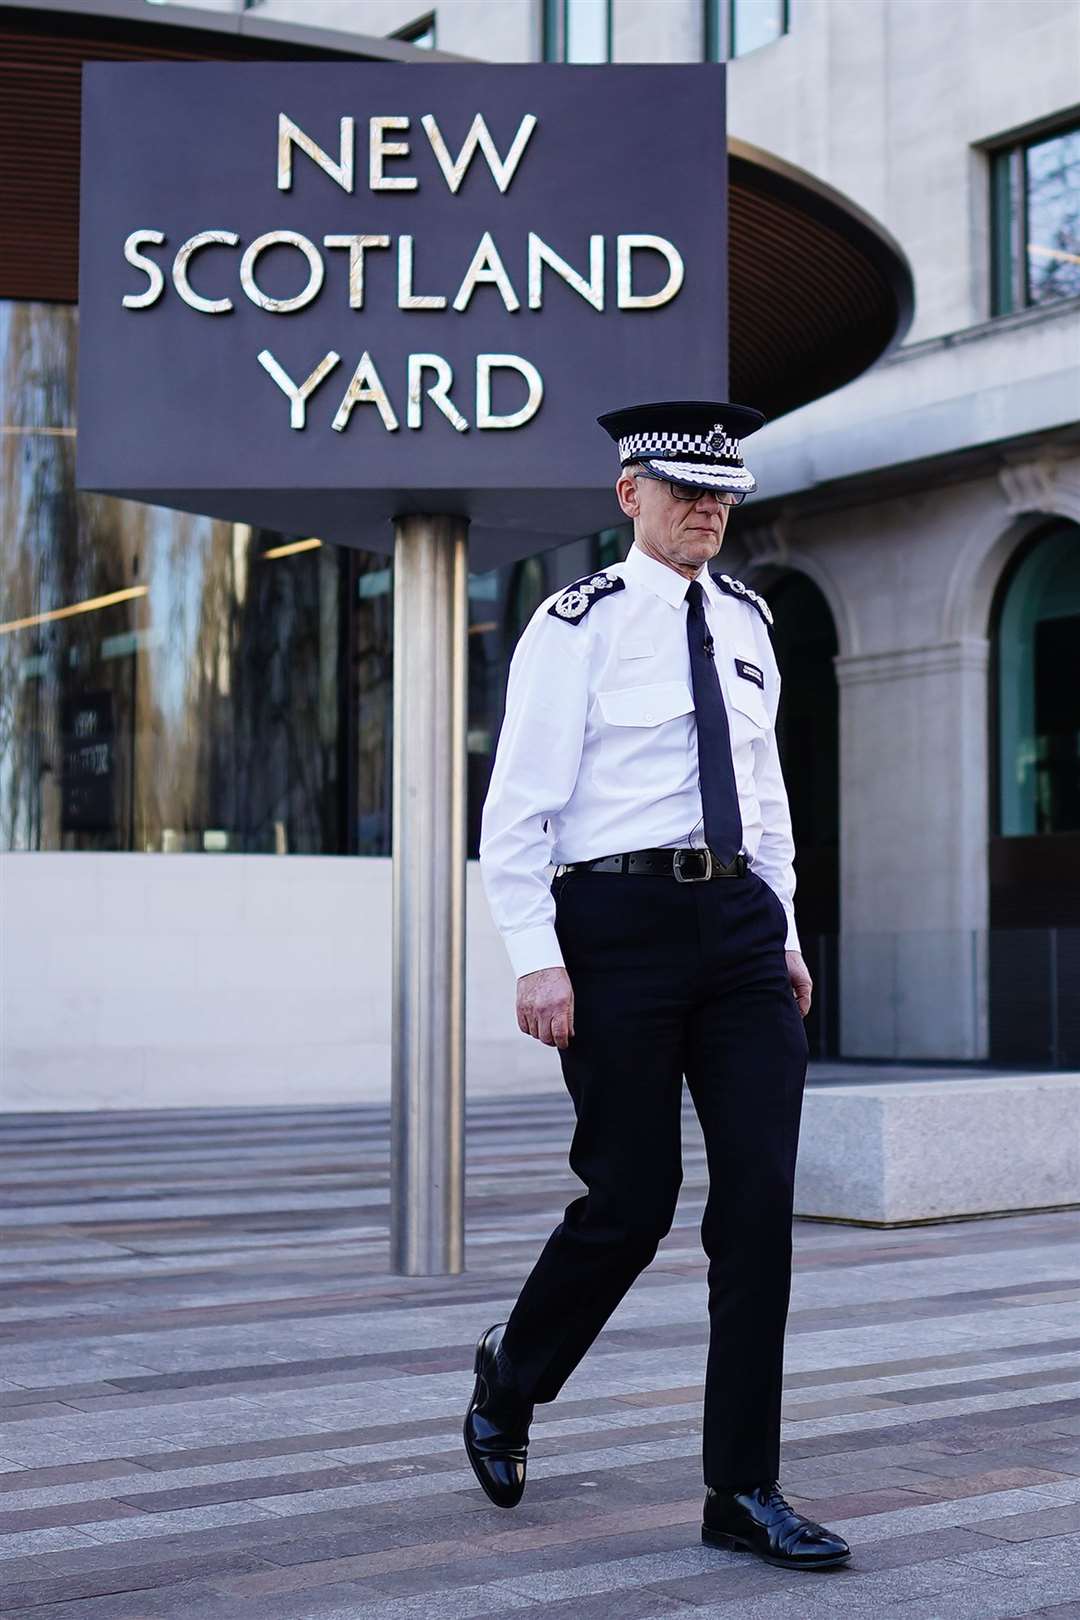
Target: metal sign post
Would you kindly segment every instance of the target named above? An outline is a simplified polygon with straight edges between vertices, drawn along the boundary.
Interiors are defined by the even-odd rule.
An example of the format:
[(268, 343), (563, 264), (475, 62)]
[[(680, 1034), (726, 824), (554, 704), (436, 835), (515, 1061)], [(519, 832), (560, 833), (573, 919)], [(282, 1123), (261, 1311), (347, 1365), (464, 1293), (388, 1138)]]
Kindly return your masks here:
[(394, 1270), (407, 1274), (457, 1273), (464, 1268), (464, 990), (467, 589), (467, 522), (457, 517), (415, 515), (396, 520), (394, 566), (393, 969), (391, 1212), (391, 1257)]

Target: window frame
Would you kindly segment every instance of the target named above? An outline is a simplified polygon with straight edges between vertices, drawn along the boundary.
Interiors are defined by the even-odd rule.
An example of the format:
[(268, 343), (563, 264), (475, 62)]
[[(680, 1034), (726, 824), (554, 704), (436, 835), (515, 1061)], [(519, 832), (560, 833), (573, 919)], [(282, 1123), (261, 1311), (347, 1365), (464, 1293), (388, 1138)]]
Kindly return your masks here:
[[(566, 49), (569, 35), (568, 16), (570, 0), (543, 0), (541, 20), (542, 61), (572, 65), (605, 65), (601, 63), (593, 64), (573, 64), (567, 62)], [(614, 59), (614, 0), (605, 0), (606, 10), (606, 63), (610, 64)]]
[(1034, 304), (1031, 299), (1028, 257), (1026, 248), (1028, 207), (1027, 169), (1026, 154), (1030, 148), (1070, 134), (1080, 134), (1080, 107), (1054, 120), (985, 147), (988, 165), (987, 184), (989, 203), (989, 319), (1026, 311), (1052, 308), (1055, 304), (1069, 301), (1068, 295)]
[(397, 41), (414, 44), (430, 33), (431, 41), (429, 46), (419, 47), (433, 50), (437, 48), (437, 13), (434, 8), (419, 16), (389, 36)]
[[(748, 55), (765, 46), (756, 46), (744, 53), (737, 53), (736, 14), (738, 0), (703, 0), (703, 56), (705, 61), (726, 61), (736, 59), (740, 54)], [(782, 0), (782, 18), (780, 32), (766, 44), (774, 44), (791, 32), (791, 0)]]

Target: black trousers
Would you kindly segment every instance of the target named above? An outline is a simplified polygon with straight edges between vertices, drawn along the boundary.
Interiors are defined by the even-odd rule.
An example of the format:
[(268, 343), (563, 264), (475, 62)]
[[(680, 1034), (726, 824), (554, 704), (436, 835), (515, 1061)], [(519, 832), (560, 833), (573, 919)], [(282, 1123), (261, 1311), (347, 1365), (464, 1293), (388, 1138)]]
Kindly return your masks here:
[(527, 1279), (507, 1323), (502, 1341), (522, 1393), (534, 1401), (552, 1401), (671, 1226), (682, 1179), (681, 1114), (684, 1075), (702, 1127), (710, 1181), (700, 1236), (708, 1259), (709, 1341), (703, 1423), (703, 1472), (707, 1486), (741, 1486), (779, 1477), (782, 1362), (791, 1277), (793, 1185), (808, 1045), (785, 963), (786, 917), (778, 896), (757, 874), (679, 885), (671, 877), (574, 872), (555, 879), (556, 927), (575, 995), (575, 1036), (559, 1057), (577, 1118), (568, 1160), (588, 1192), (570, 1202)]

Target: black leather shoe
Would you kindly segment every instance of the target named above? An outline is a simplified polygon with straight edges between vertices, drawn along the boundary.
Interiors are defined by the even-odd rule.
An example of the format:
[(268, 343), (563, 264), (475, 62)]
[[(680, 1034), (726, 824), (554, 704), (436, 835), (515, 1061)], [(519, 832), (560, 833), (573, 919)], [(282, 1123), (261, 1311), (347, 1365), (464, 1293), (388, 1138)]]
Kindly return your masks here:
[(707, 1486), (701, 1535), (704, 1542), (714, 1545), (747, 1547), (769, 1562), (784, 1568), (805, 1570), (831, 1568), (847, 1562), (851, 1555), (849, 1544), (838, 1534), (796, 1512), (781, 1494), (778, 1481), (772, 1481), (743, 1490), (718, 1490)]
[(473, 1394), (464, 1419), (464, 1441), (469, 1460), (482, 1487), (495, 1505), (510, 1508), (519, 1502), (524, 1491), (529, 1428), (534, 1404), (523, 1399), (500, 1373), (497, 1355), (506, 1323), (498, 1323), (487, 1330), (478, 1341), (474, 1365), (476, 1377)]

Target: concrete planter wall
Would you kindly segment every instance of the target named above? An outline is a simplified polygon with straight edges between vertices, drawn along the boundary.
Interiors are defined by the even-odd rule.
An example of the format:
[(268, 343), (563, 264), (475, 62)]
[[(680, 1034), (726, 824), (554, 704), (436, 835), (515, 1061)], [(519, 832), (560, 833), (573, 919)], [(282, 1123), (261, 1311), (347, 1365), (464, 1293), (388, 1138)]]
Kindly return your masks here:
[(799, 1215), (884, 1225), (1080, 1204), (1080, 1074), (1063, 1073), (812, 1088), (805, 1095), (794, 1205)]

